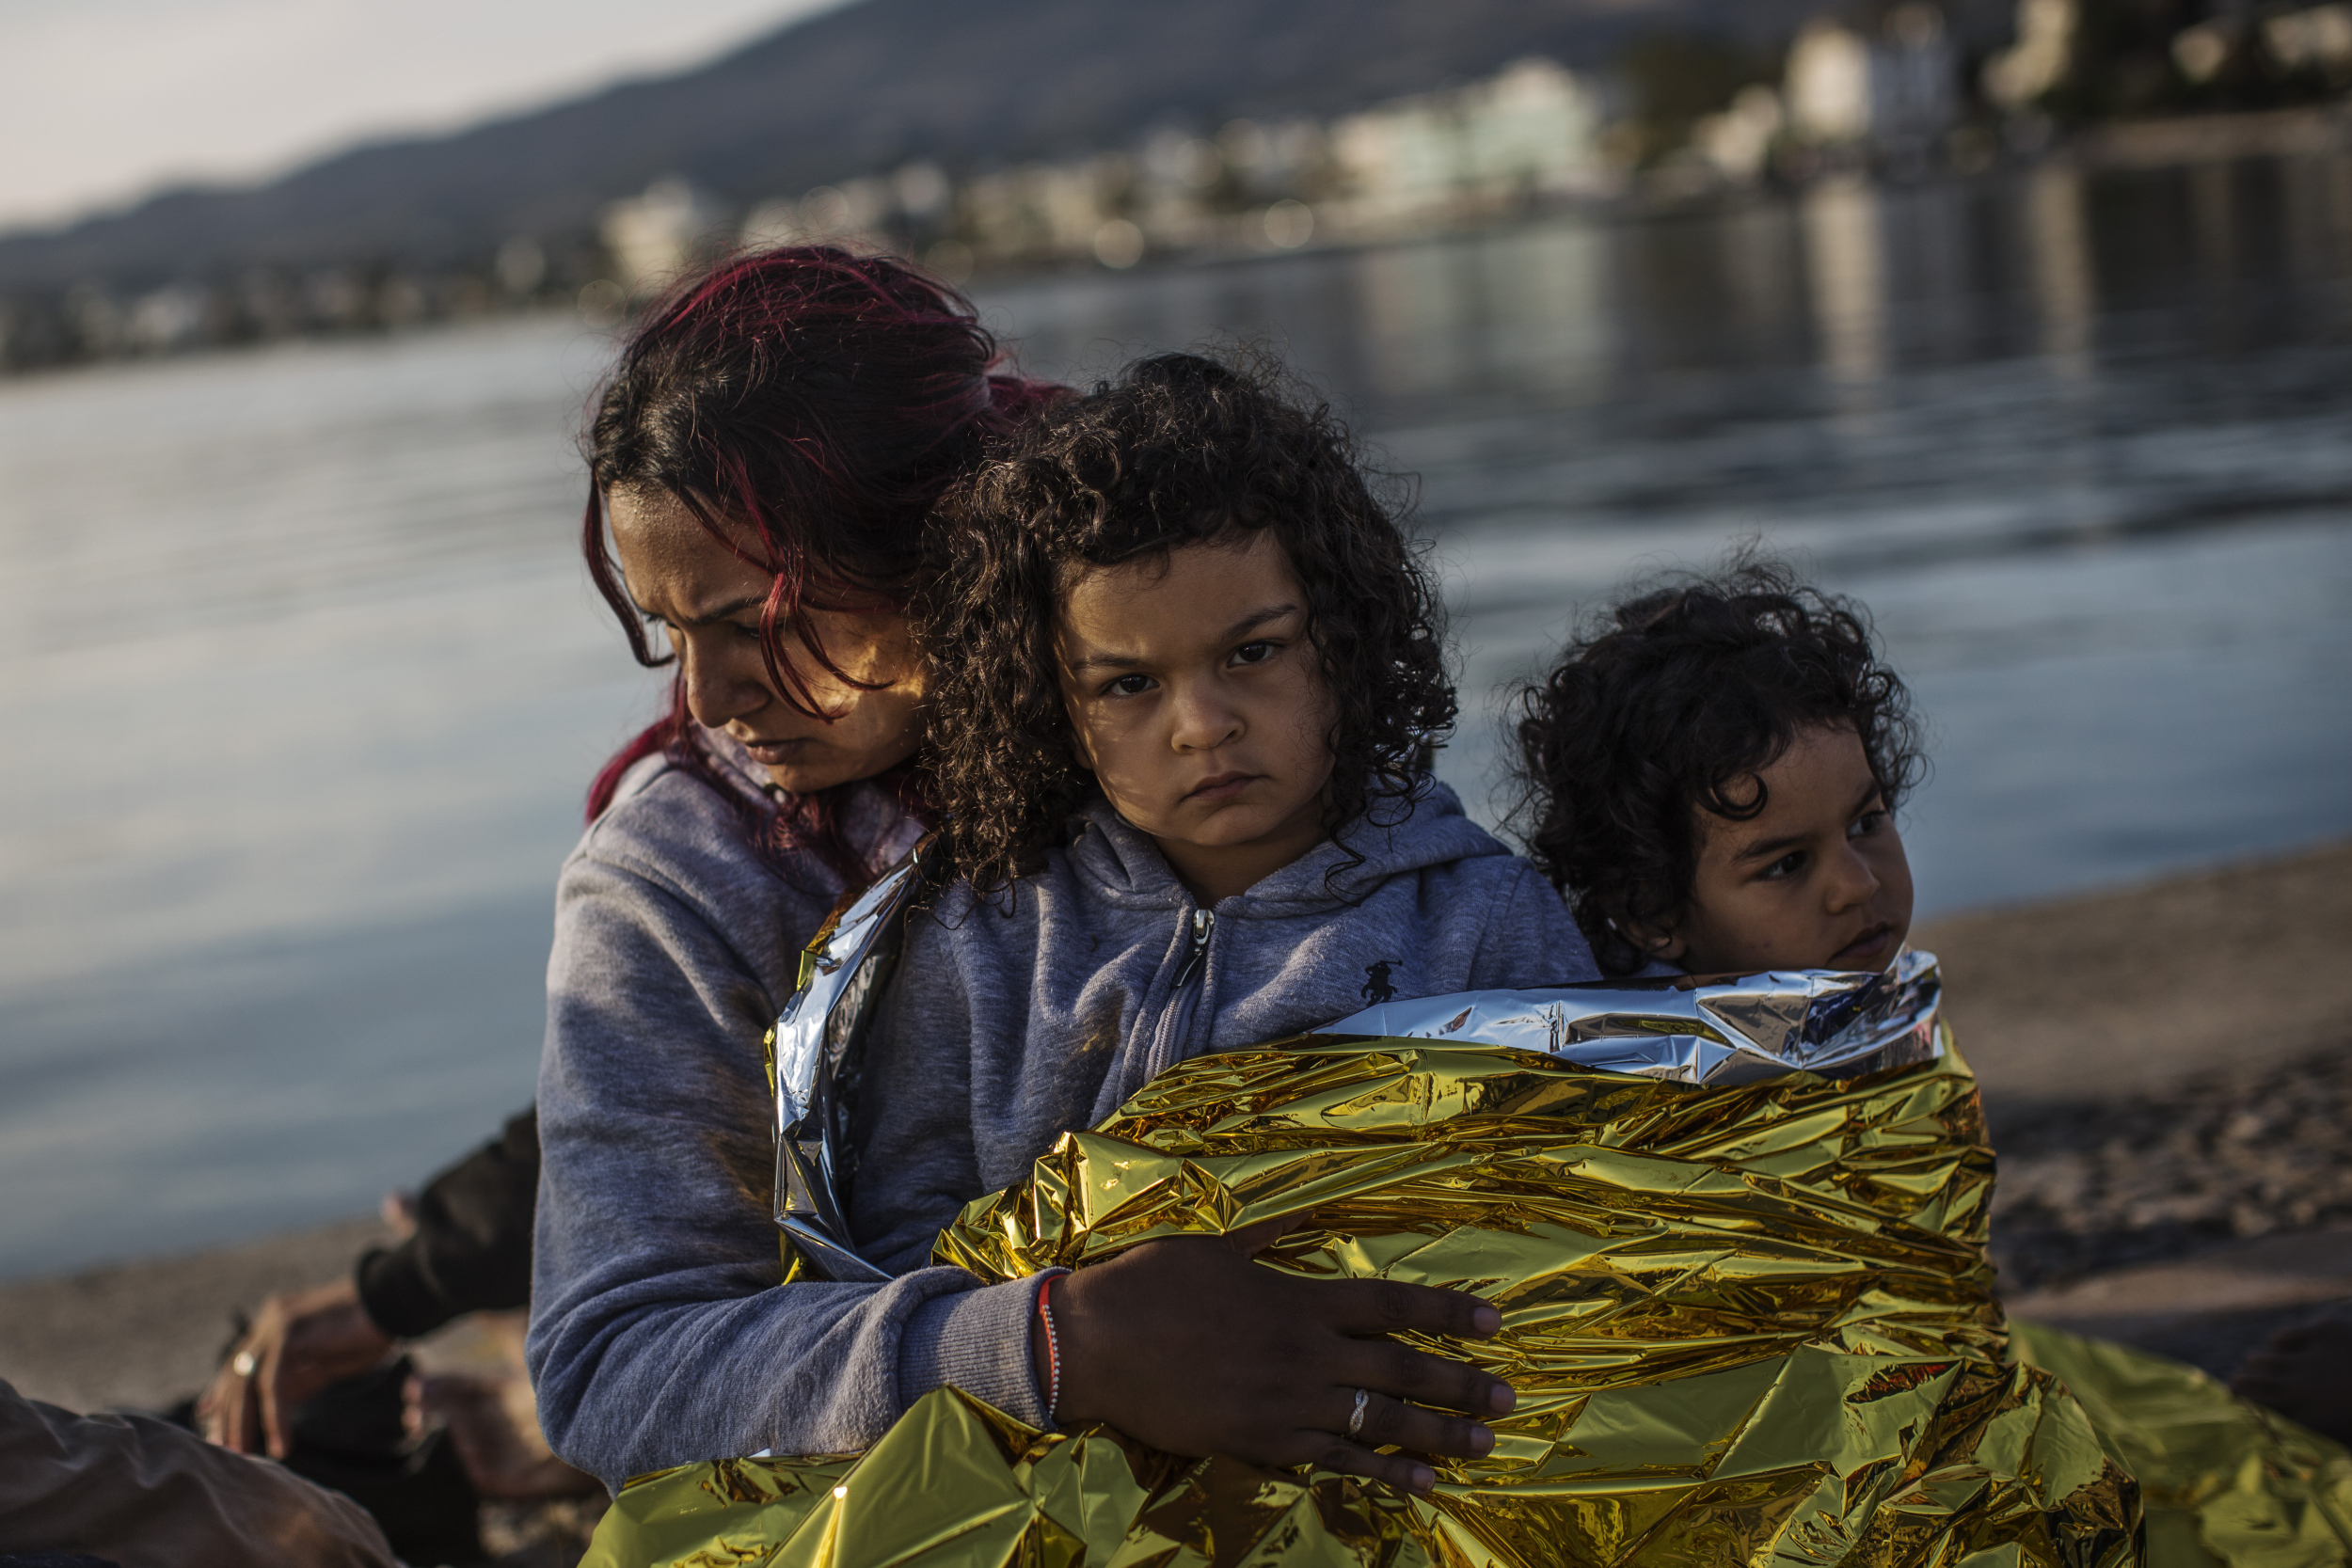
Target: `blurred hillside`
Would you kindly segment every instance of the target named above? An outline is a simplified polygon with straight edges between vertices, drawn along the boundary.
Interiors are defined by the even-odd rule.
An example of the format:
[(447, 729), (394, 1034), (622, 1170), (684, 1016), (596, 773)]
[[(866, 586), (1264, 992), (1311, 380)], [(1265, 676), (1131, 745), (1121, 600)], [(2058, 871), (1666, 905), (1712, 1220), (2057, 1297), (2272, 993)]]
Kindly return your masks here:
[[(601, 206), (672, 175), (723, 200), (747, 202), (929, 158), (950, 171), (1121, 144), (1164, 122), (1212, 127), (1234, 117), (1327, 114), (1494, 71), (1530, 54), (1585, 70), (1610, 63), (1645, 34), (1701, 34), (1764, 50), (1784, 42), (1820, 0), (867, 0), (786, 28), (695, 72), (617, 87), (581, 101), (453, 135), (358, 148), (258, 189), (182, 191), (60, 232), (0, 237), (0, 292), (59, 289), (84, 279), (133, 291), (252, 267), (301, 270), (356, 262), (423, 270), (471, 262), (518, 234), (550, 244), (591, 232)], [(1951, 7), (1959, 30), (1996, 35), (2008, 26), (2009, 0)]]
[(1627, 197), (1650, 205), (1859, 174), (1902, 182), (2056, 154), (2147, 162), (2352, 145), (2352, 0), (861, 0), (778, 31), (708, 66), (447, 135), (361, 146), (256, 188), (184, 190), (60, 231), (0, 235), (0, 372), (565, 305), (608, 323), (694, 259), (742, 245), (822, 241), (914, 255), (957, 282), (977, 270), (1101, 264), (1393, 240)]

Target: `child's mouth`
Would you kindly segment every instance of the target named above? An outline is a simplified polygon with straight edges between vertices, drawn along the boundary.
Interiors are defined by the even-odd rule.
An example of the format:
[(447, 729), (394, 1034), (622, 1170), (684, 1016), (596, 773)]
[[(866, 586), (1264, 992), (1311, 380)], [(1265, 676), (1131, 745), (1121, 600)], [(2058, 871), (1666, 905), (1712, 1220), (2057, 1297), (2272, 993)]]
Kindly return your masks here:
[(1858, 970), (1881, 967), (1889, 955), (1895, 929), (1891, 924), (1883, 923), (1867, 929), (1853, 942), (1834, 955), (1828, 967), (1836, 970)]
[(1259, 776), (1241, 772), (1227, 772), (1204, 780), (1186, 795), (1186, 800), (1209, 801), (1213, 802), (1232, 799)]

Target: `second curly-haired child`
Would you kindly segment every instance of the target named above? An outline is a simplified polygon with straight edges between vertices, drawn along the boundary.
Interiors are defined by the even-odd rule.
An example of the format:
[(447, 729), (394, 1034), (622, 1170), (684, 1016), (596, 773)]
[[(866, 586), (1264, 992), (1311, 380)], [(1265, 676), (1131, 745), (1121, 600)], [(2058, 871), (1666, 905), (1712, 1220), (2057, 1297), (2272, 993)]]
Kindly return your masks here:
[(1658, 964), (1694, 973), (1750, 973), (1776, 969), (1884, 969), (1903, 948), (1913, 911), (1912, 876), (1893, 814), (1925, 768), (1906, 687), (1880, 657), (1862, 606), (1806, 586), (1783, 563), (1746, 558), (1720, 572), (1639, 592), (1606, 610), (1543, 679), (1520, 691), (1518, 816), (1533, 858), (1568, 895), (1604, 969), (1617, 975)]
[[(1173, 354), (1137, 362), (1116, 382), (1061, 404), (968, 485), (942, 532), (953, 543), (921, 618), (934, 663), (930, 784), (960, 879), (909, 925), (905, 952), (869, 1037), (862, 1100), (851, 1222), (865, 1255), (889, 1268), (919, 1263), (959, 1205), (1023, 1176), (1062, 1132), (1094, 1124), (1160, 1070), (1195, 1055), (1273, 1040), (1393, 997), (1597, 978), (1586, 942), (1543, 877), (1469, 819), (1425, 760), (1454, 717), (1432, 583), (1337, 420), (1265, 369)], [(909, 1386), (952, 1382), (1033, 1420), (1041, 1417), (1025, 1316), (992, 1314), (999, 1288), (943, 1298), (919, 1340), (958, 1365), (901, 1367)], [(1463, 1431), (1419, 1431), (1429, 1403), (1487, 1413), (1487, 1380), (1457, 1367), (1451, 1384), (1372, 1405), (1407, 1449), (1470, 1452)], [(1233, 1436), (1104, 1405), (1086, 1412), (1175, 1451), (1241, 1451), (1264, 1463), (1296, 1464), (1331, 1452)], [(1328, 1441), (1365, 1408), (1336, 1384), (1283, 1431), (1321, 1422)], [(1373, 1452), (1369, 1426), (1358, 1463), (1411, 1485), (1424, 1479)]]

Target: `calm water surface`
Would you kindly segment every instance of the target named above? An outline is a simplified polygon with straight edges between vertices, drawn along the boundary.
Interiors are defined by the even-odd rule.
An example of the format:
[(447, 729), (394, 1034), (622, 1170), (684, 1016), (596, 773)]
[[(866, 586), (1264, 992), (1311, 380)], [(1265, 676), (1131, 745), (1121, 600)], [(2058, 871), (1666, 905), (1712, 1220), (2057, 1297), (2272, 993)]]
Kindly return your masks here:
[[(981, 302), (1034, 372), (1086, 376), (1142, 350), (1264, 335), (1356, 416), (1393, 469), (1416, 475), (1463, 649), (1466, 723), (1443, 768), (1473, 801), (1489, 799), (1498, 686), (1536, 667), (1577, 613), (1639, 570), (1709, 560), (1755, 536), (1868, 602), (1934, 728), (1936, 771), (1905, 823), (1926, 912), (2091, 887), (2352, 832), (2352, 158), (1900, 190), (1832, 185), (1731, 214), (1619, 225), (1567, 221), (1466, 240), (1000, 288)], [(577, 832), (584, 782), (656, 700), (576, 565), (581, 481), (570, 436), (608, 345), (574, 325), (545, 323), (95, 372), (0, 385), (0, 1277), (214, 1242), (352, 1212), (476, 1142), (532, 1092), (553, 873)]]

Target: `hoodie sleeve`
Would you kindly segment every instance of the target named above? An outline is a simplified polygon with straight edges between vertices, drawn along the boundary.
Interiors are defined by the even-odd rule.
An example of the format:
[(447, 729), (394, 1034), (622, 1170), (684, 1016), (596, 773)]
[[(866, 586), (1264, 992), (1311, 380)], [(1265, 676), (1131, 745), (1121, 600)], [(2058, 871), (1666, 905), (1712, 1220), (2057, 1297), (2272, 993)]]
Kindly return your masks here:
[(1510, 886), (1499, 891), (1500, 916), (1487, 925), (1472, 965), (1470, 990), (1532, 989), (1599, 979), (1601, 975), (1584, 937), (1557, 891), (1527, 861), (1512, 855), (1507, 862)]
[[(615, 1487), (629, 1476), (678, 1464), (770, 1450), (786, 1454), (848, 1451), (871, 1444), (908, 1403), (899, 1370), (908, 1333), (993, 1332), (1001, 1342), (1012, 1304), (1018, 1286), (983, 1291), (961, 1270), (925, 1267), (882, 1286), (809, 1281), (784, 1286), (771, 1207), (773, 1142), (759, 1042), (779, 1001), (762, 974), (782, 972), (791, 941), (776, 911), (787, 892), (751, 861), (731, 820), (711, 825), (699, 858), (628, 840), (608, 816), (567, 864), (560, 884), (539, 1101), (543, 1153), (528, 1355), (544, 1431), (556, 1453)], [(965, 1315), (927, 1306), (964, 1296), (1002, 1298)]]

